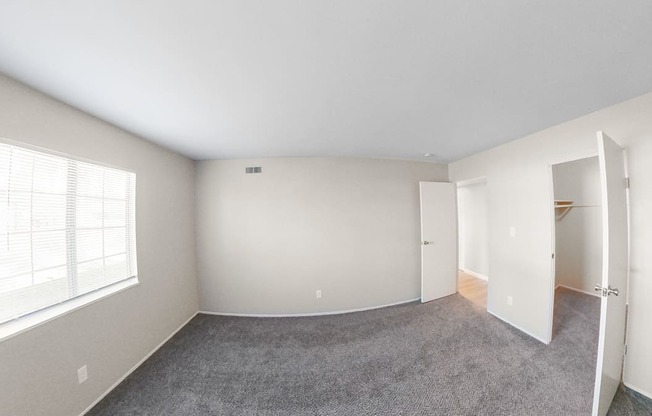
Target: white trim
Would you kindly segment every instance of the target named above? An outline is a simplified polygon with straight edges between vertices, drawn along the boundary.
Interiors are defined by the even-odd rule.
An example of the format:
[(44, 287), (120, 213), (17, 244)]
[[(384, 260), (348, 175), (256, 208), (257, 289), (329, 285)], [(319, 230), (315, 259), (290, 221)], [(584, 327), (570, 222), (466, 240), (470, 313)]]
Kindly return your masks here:
[(529, 336), (547, 345), (551, 344), (548, 340), (548, 342), (526, 330), (499, 316), (493, 312), (488, 309), (487, 308), (487, 312), (496, 318), (508, 324)]
[(239, 313), (221, 312), (199, 311), (198, 313), (210, 315), (225, 316), (242, 317), (265, 318), (306, 317), (321, 316), (336, 315), (360, 312), (378, 309), (410, 303), (418, 301), (422, 298), (418, 297), (416, 298), (378, 306), (374, 306), (362, 308), (338, 311), (308, 313), (286, 314), (261, 314)]
[(551, 244), (550, 250), (551, 256), (550, 265), (549, 288), (547, 331), (548, 344), (552, 342), (554, 319), (555, 294), (556, 272), (556, 224), (555, 199), (555, 194), (554, 173), (553, 164), (548, 164), (549, 186), (549, 221)]
[(193, 319), (199, 312), (195, 312), (183, 323), (151, 351), (143, 358), (137, 363), (125, 374), (119, 379), (97, 399), (80, 414), (80, 416), (83, 416), (87, 413), (104, 398), (113, 390), (132, 373), (139, 367), (157, 351)]
[(645, 391), (629, 383), (625, 382), (622, 383), (628, 388), (652, 400), (652, 394)]
[(103, 299), (128, 289), (139, 285), (138, 276), (132, 277), (83, 295), (69, 299), (63, 302), (43, 309), (23, 316), (14, 320), (0, 324), (0, 342), (1, 342), (41, 325)]
[(119, 166), (78, 156), (68, 153), (35, 145), (29, 143), (0, 136), (0, 144), (5, 144), (11, 146), (19, 147), (25, 149), (45, 153), (57, 157), (66, 158), (80, 162), (98, 165), (106, 168), (123, 171), (134, 174), (136, 173), (134, 170)]
[(466, 274), (470, 275), (479, 279), (486, 281), (488, 281), (488, 276), (478, 273), (468, 270), (469, 269), (460, 268), (459, 270)]
[(562, 156), (561, 158), (554, 161), (550, 163), (551, 168), (552, 166), (566, 163), (580, 161), (593, 158), (599, 158), (599, 153), (596, 147), (596, 151), (584, 156), (570, 156), (570, 159), (566, 156)]
[(485, 183), (486, 185), (487, 179), (486, 175), (481, 177), (478, 177), (474, 178), (455, 182), (457, 188), (474, 185), (477, 184)]
[(563, 288), (580, 293), (596, 297), (601, 298), (601, 294), (594, 292), (589, 292), (579, 289), (564, 285), (560, 284), (558, 284), (555, 288), (555, 292), (559, 287)]

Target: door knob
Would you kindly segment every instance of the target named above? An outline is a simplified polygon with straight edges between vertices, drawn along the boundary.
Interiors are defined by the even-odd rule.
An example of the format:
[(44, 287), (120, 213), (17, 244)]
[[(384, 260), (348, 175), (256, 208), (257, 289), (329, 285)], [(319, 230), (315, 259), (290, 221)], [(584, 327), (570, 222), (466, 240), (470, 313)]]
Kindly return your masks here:
[(422, 241), (422, 245), (428, 245), (433, 243), (434, 242), (428, 241)]
[(594, 288), (597, 291), (602, 291), (602, 296), (605, 297), (612, 295), (619, 296), (619, 289), (615, 288), (611, 288), (611, 286), (608, 286), (608, 288), (603, 288), (600, 284), (596, 284)]

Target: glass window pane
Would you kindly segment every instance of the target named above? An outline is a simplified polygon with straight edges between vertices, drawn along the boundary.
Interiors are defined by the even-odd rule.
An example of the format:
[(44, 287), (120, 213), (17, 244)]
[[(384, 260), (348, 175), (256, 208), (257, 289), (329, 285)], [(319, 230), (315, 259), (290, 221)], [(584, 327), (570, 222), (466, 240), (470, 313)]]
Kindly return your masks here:
[(110, 169), (105, 170), (104, 196), (105, 198), (120, 199), (126, 199), (126, 193), (127, 173), (114, 170)]
[(77, 194), (83, 196), (89, 196), (102, 197), (103, 193), (103, 168), (85, 163), (79, 162), (77, 166)]
[(103, 257), (103, 234), (101, 229), (97, 230), (77, 230), (77, 261), (82, 262)]
[(77, 197), (77, 215), (76, 213), (77, 228), (101, 228), (103, 222), (102, 213), (103, 215), (102, 204), (102, 200), (97, 198)]
[(7, 278), (0, 278), (0, 293), (9, 292), (17, 290), (24, 287), (31, 286), (32, 284), (32, 274), (28, 273)]
[(126, 237), (125, 228), (117, 228), (115, 229), (105, 229), (104, 234), (105, 256), (107, 256), (124, 253), (126, 252)]
[(128, 274), (129, 271), (126, 254), (115, 256), (105, 258), (105, 273), (107, 281), (118, 281), (127, 277), (131, 277)]
[(49, 231), (36, 233), (32, 234), (33, 250), (33, 264), (34, 270), (38, 270), (66, 264), (67, 260), (65, 231)]
[(79, 263), (77, 267), (78, 273), (78, 293), (80, 294), (87, 293), (104, 285), (104, 263), (103, 259), (87, 262)]
[(33, 194), (33, 201), (32, 225), (34, 231), (44, 230), (65, 229), (66, 225), (66, 195), (37, 194)]
[(44, 283), (59, 279), (67, 279), (67, 267), (65, 266), (60, 267), (38, 271), (34, 273), (34, 284)]
[(31, 254), (30, 233), (18, 234), (0, 235), (3, 242), (0, 246), (5, 249), (0, 251), (0, 263), (3, 267), (0, 267), (0, 278), (8, 277), (26, 273), (31, 273), (32, 264), (31, 259)]
[(7, 203), (8, 203), (7, 208), (8, 212), (7, 219), (8, 224), (7, 229), (8, 232), (29, 232), (31, 229), (31, 194), (24, 192), (10, 192)]
[(109, 200), (104, 201), (104, 226), (108, 227), (115, 226), (126, 226), (126, 202), (119, 200)]
[(11, 148), (6, 145), (0, 144), (0, 191), (4, 190), (8, 190), (9, 186), (9, 178), (11, 155)]
[(12, 148), (12, 157), (9, 172), (9, 187), (10, 191), (24, 191), (31, 192), (32, 188), (33, 158), (32, 154), (17, 148)]
[[(9, 192), (0, 190), (0, 234), (8, 233), (9, 221)], [(0, 251), (2, 248), (0, 240)]]
[(57, 157), (40, 154), (34, 157), (33, 172), (33, 192), (39, 192), (65, 194), (67, 189), (67, 178), (68, 162), (64, 159)]

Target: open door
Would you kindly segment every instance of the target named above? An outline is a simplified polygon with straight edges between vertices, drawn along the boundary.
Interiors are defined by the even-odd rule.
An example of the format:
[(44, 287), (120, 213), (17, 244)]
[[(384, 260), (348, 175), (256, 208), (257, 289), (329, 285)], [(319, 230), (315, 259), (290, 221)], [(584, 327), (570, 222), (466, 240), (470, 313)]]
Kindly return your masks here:
[(421, 301), (427, 302), (456, 293), (457, 289), (457, 257), (458, 243), (456, 189), (455, 184), (439, 182), (420, 182), (421, 218), (421, 256), (422, 260)]
[(595, 287), (602, 295), (600, 329), (593, 408), (593, 416), (606, 416), (622, 377), (624, 351), (629, 260), (628, 235), (628, 216), (626, 174), (624, 151), (621, 147), (602, 132), (597, 132), (598, 142), (602, 196), (603, 224), (603, 261), (602, 284)]

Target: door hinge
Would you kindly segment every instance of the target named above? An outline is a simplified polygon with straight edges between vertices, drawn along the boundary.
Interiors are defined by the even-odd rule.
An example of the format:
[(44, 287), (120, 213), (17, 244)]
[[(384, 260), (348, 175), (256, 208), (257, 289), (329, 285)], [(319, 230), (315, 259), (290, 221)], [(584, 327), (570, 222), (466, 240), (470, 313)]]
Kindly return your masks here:
[(630, 179), (631, 178), (627, 177), (624, 179), (625, 183), (625, 187), (626, 189), (630, 189)]
[(628, 347), (626, 343), (624, 346), (624, 356), (626, 356), (628, 352)]
[(555, 257), (555, 253), (552, 253), (552, 259), (556, 258)]

